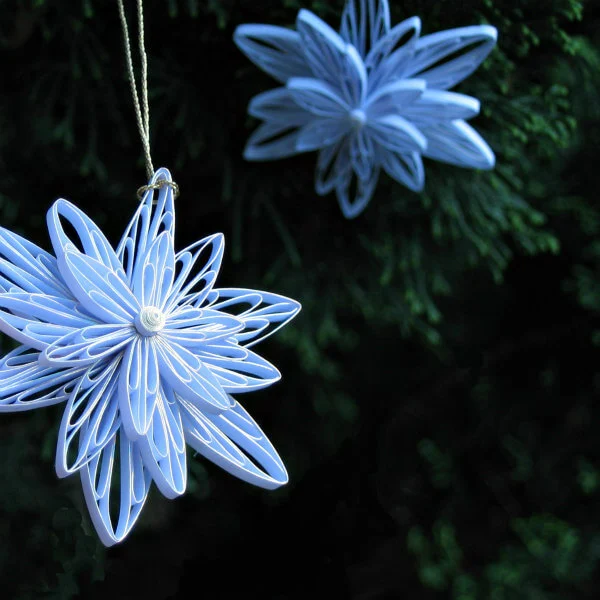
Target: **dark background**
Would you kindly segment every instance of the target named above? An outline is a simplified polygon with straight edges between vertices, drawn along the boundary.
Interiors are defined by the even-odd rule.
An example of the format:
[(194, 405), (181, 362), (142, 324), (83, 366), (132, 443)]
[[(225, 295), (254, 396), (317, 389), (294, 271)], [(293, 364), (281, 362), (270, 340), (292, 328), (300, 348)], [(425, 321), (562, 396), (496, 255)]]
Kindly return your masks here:
[[(243, 162), (242, 147), (256, 124), (245, 112), (251, 96), (277, 85), (247, 60), (231, 41), (236, 25), (251, 22), (292, 25), (300, 7), (310, 8), (337, 29), (343, 1), (146, 0), (146, 36), (149, 55), (152, 149), (155, 166), (169, 166), (180, 187), (176, 243), (179, 248), (218, 230), (226, 234), (226, 257), (218, 285), (269, 289), (301, 300), (304, 309), (292, 324), (258, 348), (283, 371), (282, 382), (242, 400), (281, 453), (290, 473), (290, 484), (274, 493), (252, 488), (189, 452), (190, 489), (183, 498), (169, 502), (154, 490), (136, 527), (124, 544), (105, 551), (95, 536), (84, 507), (78, 477), (58, 481), (52, 463), (61, 406), (28, 413), (1, 415), (0, 433), (0, 596), (9, 599), (57, 598), (265, 598), (566, 600), (598, 597), (600, 553), (599, 345), (600, 341), (600, 163), (600, 6), (571, 0), (392, 0), (392, 22), (419, 14), (425, 33), (488, 21), (499, 29), (499, 45), (476, 74), (455, 89), (480, 98), (483, 112), (472, 122), (497, 153), (497, 169), (482, 173), (426, 161), (426, 191), (417, 195), (384, 177), (365, 213), (353, 221), (343, 219), (334, 196), (317, 197), (313, 189), (315, 153), (265, 164)], [(136, 206), (135, 190), (146, 180), (126, 76), (116, 2), (105, 0), (0, 0), (0, 223), (49, 248), (44, 213), (58, 196), (73, 200), (116, 242)], [(134, 24), (134, 2), (128, 1), (131, 28)]]

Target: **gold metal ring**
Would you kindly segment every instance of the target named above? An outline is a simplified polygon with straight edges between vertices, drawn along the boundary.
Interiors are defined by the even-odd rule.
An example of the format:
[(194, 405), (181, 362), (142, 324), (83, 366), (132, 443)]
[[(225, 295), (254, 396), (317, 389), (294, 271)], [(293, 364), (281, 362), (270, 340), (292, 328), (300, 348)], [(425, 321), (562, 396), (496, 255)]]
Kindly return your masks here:
[(167, 180), (160, 180), (154, 183), (142, 186), (137, 190), (137, 196), (140, 201), (145, 193), (150, 190), (158, 190), (166, 186), (172, 187), (174, 194), (174, 198), (177, 198), (179, 195), (179, 186), (175, 182)]

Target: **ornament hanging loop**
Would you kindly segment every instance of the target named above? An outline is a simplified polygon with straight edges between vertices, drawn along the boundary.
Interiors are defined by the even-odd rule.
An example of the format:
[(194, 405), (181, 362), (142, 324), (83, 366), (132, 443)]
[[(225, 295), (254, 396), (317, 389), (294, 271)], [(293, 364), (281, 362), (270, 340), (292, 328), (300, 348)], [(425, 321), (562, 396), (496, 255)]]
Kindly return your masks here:
[(154, 183), (142, 186), (137, 190), (137, 196), (140, 201), (146, 192), (150, 190), (158, 190), (164, 187), (171, 187), (173, 191), (175, 200), (179, 195), (179, 188), (178, 184), (172, 181), (165, 180), (161, 180)]

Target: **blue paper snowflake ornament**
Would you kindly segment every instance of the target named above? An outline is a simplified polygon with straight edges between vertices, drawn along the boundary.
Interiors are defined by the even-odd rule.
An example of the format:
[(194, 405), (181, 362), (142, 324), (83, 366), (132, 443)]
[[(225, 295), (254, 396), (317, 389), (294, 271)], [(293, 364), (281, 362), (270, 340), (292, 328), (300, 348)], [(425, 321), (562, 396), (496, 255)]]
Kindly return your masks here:
[(422, 191), (425, 181), (422, 156), (463, 167), (490, 169), (496, 164), (494, 154), (485, 141), (465, 120), (478, 114), (480, 105), (478, 99), (447, 91), (474, 72), (496, 44), (497, 30), (487, 25), (458, 28), (420, 37), (421, 19), (412, 17), (391, 28), (388, 0), (347, 0), (339, 34), (311, 12), (303, 9), (298, 14), (295, 31), (276, 26), (249, 24), (239, 26), (234, 33), (235, 43), (255, 64), (284, 85), (253, 97), (248, 112), (263, 122), (250, 138), (243, 153), (246, 159), (259, 161), (274, 160), (309, 151), (319, 150), (315, 186), (317, 194), (324, 195), (335, 190), (342, 211), (347, 218), (357, 217), (370, 201), (382, 169), (395, 180), (414, 191)]
[[(281, 459), (262, 431), (232, 395), (265, 388), (280, 379), (279, 370), (249, 348), (281, 328), (301, 310), (298, 302), (276, 294), (246, 289), (214, 287), (223, 254), (223, 236), (216, 233), (176, 253), (174, 249), (174, 201), (170, 173), (160, 168), (149, 183), (161, 186), (158, 192), (149, 188), (115, 252), (98, 227), (80, 210), (65, 200), (57, 200), (48, 213), (48, 228), (56, 257), (8, 230), (0, 228), (0, 329), (23, 344), (0, 360), (0, 412), (19, 411), (66, 402), (57, 445), (56, 472), (61, 477), (79, 472), (90, 516), (104, 545), (121, 542), (132, 528), (144, 505), (152, 480), (167, 498), (183, 494), (187, 485), (186, 444), (237, 477), (270, 490), (287, 483), (287, 474)], [(120, 478), (112, 477), (117, 464)]]

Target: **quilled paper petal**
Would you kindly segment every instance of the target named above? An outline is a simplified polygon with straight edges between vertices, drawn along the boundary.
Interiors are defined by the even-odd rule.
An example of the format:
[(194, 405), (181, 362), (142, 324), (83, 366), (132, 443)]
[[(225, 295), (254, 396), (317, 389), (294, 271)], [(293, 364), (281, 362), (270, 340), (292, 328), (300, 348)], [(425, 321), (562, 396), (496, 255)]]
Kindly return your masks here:
[(309, 11), (303, 9), (299, 12), (296, 24), (302, 40), (303, 52), (315, 78), (322, 80), (324, 83), (337, 88), (343, 101), (349, 103), (362, 102), (366, 91), (367, 77), (366, 69), (359, 53), (355, 47), (347, 43), (330, 27), (326, 23)]
[(175, 258), (176, 269), (178, 274), (171, 287), (170, 295), (166, 301), (167, 311), (176, 310), (175, 307), (189, 304), (199, 306), (203, 303), (212, 288), (220, 269), (224, 250), (224, 236), (220, 234), (214, 234), (199, 241), (178, 252)]
[(374, 192), (379, 176), (379, 169), (375, 168), (371, 173), (370, 178), (366, 180), (357, 179), (356, 186), (356, 192), (352, 197), (350, 193), (351, 177), (347, 176), (344, 180), (340, 180), (336, 188), (337, 196), (340, 207), (345, 217), (349, 219), (354, 218), (359, 215), (370, 201)]
[(153, 338), (138, 337), (128, 345), (123, 355), (123, 361), (119, 379), (119, 386), (118, 390), (120, 411), (124, 429), (130, 439), (136, 439), (147, 434), (152, 422), (160, 387), (160, 373), (156, 348)]
[[(402, 22), (394, 27), (384, 36), (371, 45), (371, 49), (365, 59), (365, 65), (368, 70), (374, 70), (393, 53), (397, 53), (398, 57), (402, 53), (404, 60), (394, 60), (394, 72), (390, 72), (389, 75), (399, 77), (403, 75), (403, 67), (412, 57), (417, 40), (418, 40), (421, 28), (421, 20), (417, 17), (412, 17)], [(381, 79), (381, 75), (372, 80), (377, 81)], [(401, 45), (398, 44), (402, 41)]]
[[(116, 433), (98, 454), (93, 457), (79, 471), (87, 507), (91, 518), (100, 539), (105, 546), (110, 546), (123, 541), (133, 527), (139, 516), (147, 498), (152, 479), (148, 470), (145, 466), (138, 444), (131, 441), (124, 433)], [(113, 476), (116, 465), (118, 476)], [(85, 426), (82, 435), (86, 435)], [(116, 510), (112, 507), (117, 506)]]
[(181, 398), (182, 413), (187, 443), (200, 454), (235, 476), (245, 481), (267, 489), (274, 489), (288, 482), (288, 474), (279, 456), (260, 428), (245, 410), (233, 400), (229, 411), (220, 415), (203, 414), (183, 398)]
[(232, 314), (243, 321), (244, 329), (233, 336), (241, 344), (247, 347), (257, 344), (273, 334), (288, 323), (301, 309), (300, 303), (287, 297), (269, 292), (239, 288), (218, 288), (215, 300), (211, 305), (212, 309)]
[(295, 127), (291, 127), (287, 123), (275, 122), (269, 121), (261, 124), (251, 135), (244, 150), (244, 159), (251, 161), (264, 161), (275, 160), (295, 155), (301, 153), (298, 147), (298, 142), (299, 130)]
[[(47, 215), (48, 228), (53, 247), (59, 263), (67, 251), (82, 249), (84, 254), (119, 274), (123, 278), (122, 266), (113, 249), (102, 232), (88, 216), (67, 200), (59, 199), (52, 206)], [(63, 219), (69, 223), (77, 234), (77, 239), (71, 239), (65, 231), (62, 223)]]
[(40, 294), (18, 293), (5, 292), (0, 295), (0, 330), (22, 343), (39, 350), (43, 350), (58, 339), (80, 328), (96, 324), (96, 321), (89, 317), (81, 311), (81, 307), (76, 301), (64, 298)]
[(281, 87), (261, 93), (254, 97), (251, 101), (248, 108), (248, 113), (255, 118), (262, 119), (271, 123), (280, 123), (290, 127), (303, 125), (311, 121), (310, 114), (296, 103), (287, 87)]
[(118, 273), (108, 268), (103, 264), (79, 252), (67, 251), (59, 262), (59, 266), (66, 282), (73, 293), (87, 311), (98, 319), (107, 323), (115, 323), (131, 324), (139, 312), (141, 307), (139, 302), (126, 282)]
[(414, 57), (403, 76), (410, 77), (414, 76), (426, 80), (428, 88), (445, 90), (452, 87), (463, 80), (475, 71), (492, 50), (497, 40), (497, 29), (488, 25), (480, 25), (447, 30), (435, 33), (422, 37), (416, 44)]
[[(269, 362), (252, 351), (242, 348), (231, 342), (225, 342), (209, 346), (199, 353), (200, 360), (207, 365), (226, 393), (241, 393), (266, 388), (281, 379), (281, 373)], [(243, 358), (238, 358), (238, 350), (243, 350)]]
[(424, 170), (421, 156), (418, 152), (400, 153), (391, 153), (387, 151), (381, 153), (380, 164), (389, 176), (396, 180), (415, 192), (422, 191), (424, 184)]
[(158, 488), (166, 498), (175, 498), (185, 492), (187, 481), (186, 448), (182, 422), (178, 403), (171, 389), (166, 385), (159, 392), (149, 430), (138, 442), (146, 466)]
[(184, 306), (181, 310), (171, 315), (162, 334), (162, 338), (170, 342), (174, 342), (181, 345), (194, 353), (204, 349), (209, 344), (214, 344), (220, 340), (234, 336), (244, 328), (243, 320), (209, 308), (199, 309), (188, 306)]
[(433, 114), (440, 120), (448, 120), (467, 119), (476, 116), (479, 112), (480, 106), (480, 102), (475, 98), (461, 94), (440, 90), (426, 90), (421, 96), (418, 101), (413, 103), (405, 108), (404, 115), (415, 124), (426, 124), (431, 123)]
[(369, 127), (369, 132), (373, 141), (391, 152), (407, 153), (412, 151), (423, 152), (427, 149), (427, 138), (416, 126), (409, 121), (397, 115), (389, 115), (373, 120)]
[(134, 339), (135, 334), (133, 328), (120, 325), (95, 324), (84, 328), (73, 330), (46, 347), (40, 355), (40, 361), (43, 365), (65, 367), (78, 367), (92, 364), (105, 359), (120, 351)]
[(0, 412), (11, 412), (22, 411), (56, 404), (67, 401), (78, 380), (86, 369), (62, 369), (43, 366), (38, 363), (39, 352), (24, 346), (20, 346), (0, 359)]
[[(174, 195), (173, 188), (169, 185), (165, 185), (158, 190), (150, 187), (145, 193), (117, 248), (116, 253), (124, 268), (129, 282), (131, 282), (136, 262), (145, 256), (150, 246), (161, 233), (168, 232), (173, 240), (175, 235), (174, 225)], [(165, 168), (159, 168), (149, 181), (149, 186), (155, 185), (161, 182), (172, 182), (171, 173)]]
[(81, 377), (72, 392), (66, 405), (59, 431), (55, 466), (58, 477), (65, 477), (77, 471), (99, 453), (114, 437), (121, 424), (116, 399), (117, 390), (119, 357), (110, 362), (100, 363), (89, 368)]
[(132, 286), (133, 292), (141, 306), (153, 306), (164, 310), (172, 289), (175, 272), (175, 256), (172, 236), (167, 232), (163, 232), (152, 243), (145, 254), (140, 256), (136, 264), (132, 278)]
[(495, 157), (493, 151), (483, 139), (472, 127), (462, 120), (458, 120), (445, 123), (439, 123), (434, 126), (420, 128), (427, 139), (427, 149), (424, 153), (425, 156), (457, 166), (483, 169), (485, 170), (493, 168), (495, 164)]
[(10, 231), (0, 227), (0, 281), (6, 291), (48, 294), (52, 296), (72, 297), (63, 281), (58, 269), (56, 258), (29, 241)]
[(311, 78), (293, 78), (288, 83), (287, 89), (295, 102), (301, 107), (317, 118), (343, 119), (351, 109), (351, 105), (346, 102), (338, 93), (334, 87), (317, 79)]
[(390, 28), (390, 19), (388, 2), (384, 0), (348, 0), (342, 13), (340, 34), (343, 39), (354, 46), (360, 53), (362, 57), (366, 57), (369, 46), (377, 44), (388, 32)]
[(208, 367), (200, 361), (198, 357), (173, 341), (157, 340), (157, 350), (161, 375), (165, 380), (178, 394), (186, 397), (191, 402), (198, 406), (200, 410), (211, 412), (218, 412), (229, 409), (229, 402), (226, 394)]
[(261, 69), (284, 84), (290, 77), (301, 76), (308, 76), (310, 72), (302, 54), (300, 37), (298, 33), (282, 27), (267, 25), (248, 24), (237, 27), (234, 33), (234, 41), (240, 50)]

